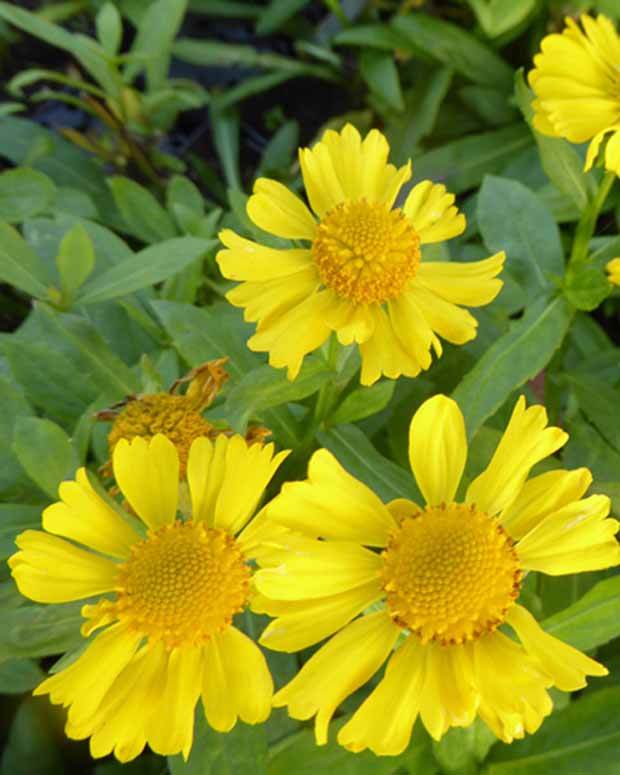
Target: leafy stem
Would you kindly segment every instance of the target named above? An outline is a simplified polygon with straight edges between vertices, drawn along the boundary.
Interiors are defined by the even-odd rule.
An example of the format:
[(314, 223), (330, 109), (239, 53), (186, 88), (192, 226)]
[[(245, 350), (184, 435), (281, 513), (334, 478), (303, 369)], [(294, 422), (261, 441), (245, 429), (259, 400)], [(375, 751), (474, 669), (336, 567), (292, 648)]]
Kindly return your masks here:
[(584, 209), (576, 229), (571, 254), (569, 261), (569, 266), (573, 267), (577, 264), (587, 259), (589, 243), (593, 235), (598, 217), (616, 178), (616, 173), (612, 171), (607, 171), (604, 176), (595, 195), (589, 205)]

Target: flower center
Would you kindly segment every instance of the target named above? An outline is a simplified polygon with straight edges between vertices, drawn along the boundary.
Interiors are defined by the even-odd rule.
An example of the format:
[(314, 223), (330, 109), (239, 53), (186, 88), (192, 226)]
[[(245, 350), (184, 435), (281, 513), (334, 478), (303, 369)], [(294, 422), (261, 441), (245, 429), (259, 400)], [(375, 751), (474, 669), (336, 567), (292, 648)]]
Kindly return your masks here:
[(312, 246), (312, 253), (322, 282), (340, 296), (348, 299), (357, 304), (381, 303), (399, 295), (409, 280), (413, 278), (420, 260), (420, 239), (416, 231), (400, 209), (389, 210), (383, 204), (371, 203), (363, 199), (355, 202), (343, 202), (327, 213), (318, 226), (317, 233)]
[(234, 538), (223, 530), (210, 528), (203, 523), (177, 522), (150, 533), (147, 539), (132, 547), (132, 557), (120, 568), (118, 598), (115, 607), (118, 618), (132, 623), (135, 628), (153, 640), (163, 640), (168, 648), (183, 645), (199, 645), (230, 624), (234, 615), (242, 610), (248, 598), (250, 571)]
[(521, 575), (518, 559), (510, 538), (496, 520), (470, 506), (452, 503), (426, 509), (413, 517), (404, 519), (383, 554), (383, 575), (388, 607), (393, 619), (416, 634), (424, 643), (434, 640), (444, 645), (463, 643), (495, 629), (502, 623), (508, 610), (519, 594)]

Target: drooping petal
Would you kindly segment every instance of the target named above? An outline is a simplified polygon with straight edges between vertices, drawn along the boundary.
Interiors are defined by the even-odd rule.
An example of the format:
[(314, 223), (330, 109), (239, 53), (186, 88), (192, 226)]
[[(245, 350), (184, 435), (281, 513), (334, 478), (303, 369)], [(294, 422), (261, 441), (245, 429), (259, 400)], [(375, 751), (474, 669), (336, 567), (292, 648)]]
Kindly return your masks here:
[(414, 636), (410, 636), (390, 658), (383, 678), (338, 734), (338, 743), (354, 753), (369, 749), (379, 756), (389, 755), (394, 756), (403, 752), (409, 744), (413, 727), (419, 711), (420, 694), (424, 679), (425, 648)]
[(359, 346), (362, 359), (362, 366), (360, 379), (361, 385), (371, 385), (383, 375), (396, 380), (400, 375), (413, 377), (417, 376), (422, 369), (422, 365), (404, 348), (394, 329), (392, 322), (380, 305), (376, 304), (369, 307), (374, 320), (374, 333)]
[(431, 348), (435, 337), (432, 329), (416, 303), (412, 293), (405, 292), (398, 297), (388, 302), (388, 316), (393, 331), (401, 347), (414, 363), (418, 363), (421, 369), (425, 370), (429, 368), (432, 361)]
[(461, 479), (467, 457), (467, 440), (463, 416), (455, 401), (443, 395), (437, 395), (423, 403), (412, 418), (409, 433), (409, 459), (412, 470), (421, 491), (429, 505), (452, 502)]
[(478, 322), (468, 311), (446, 300), (419, 283), (410, 284), (409, 292), (432, 331), (451, 343), (462, 345), (476, 337)]
[(90, 484), (85, 468), (80, 468), (76, 474), (76, 481), (63, 481), (59, 487), (59, 494), (62, 501), (54, 504), (45, 509), (42, 516), (42, 523), (45, 531), (74, 540), (99, 552), (120, 558), (129, 557), (131, 546), (141, 538), (127, 521), (122, 518), (115, 510), (103, 501)]
[(545, 408), (537, 405), (526, 408), (525, 399), (522, 395), (517, 402), (507, 427), (486, 470), (473, 480), (467, 491), (466, 500), (491, 515), (497, 514), (511, 504), (520, 492), (531, 469), (534, 465), (555, 452), (567, 442), (568, 434), (556, 427), (547, 427), (547, 414)]
[(351, 541), (371, 546), (386, 546), (390, 531), (396, 524), (383, 503), (367, 486), (350, 475), (329, 451), (322, 449), (314, 453), (308, 466), (308, 479), (303, 482), (286, 483), (283, 487), (281, 493), (268, 507), (269, 517), (291, 529), (305, 533), (313, 537), (320, 536), (337, 540)]
[(275, 618), (267, 627), (261, 636), (260, 642), (269, 648), (278, 651), (295, 652), (319, 642), (340, 629), (384, 594), (379, 579), (364, 585), (327, 597), (298, 601), (281, 601), (271, 600), (260, 595), (251, 604), (252, 610), (261, 613), (266, 613)]
[(289, 239), (299, 239), (312, 240), (315, 234), (316, 223), (311, 213), (304, 203), (285, 186), (277, 181), (259, 177), (254, 183), (253, 194), (249, 199), (247, 205), (247, 213), (251, 220), (260, 228), (272, 234)]
[(398, 637), (399, 629), (385, 612), (380, 612), (360, 618), (348, 625), (315, 653), (293, 680), (273, 696), (274, 707), (288, 706), (289, 716), (299, 719), (308, 719), (316, 714), (315, 731), (316, 742), (320, 745), (327, 743), (329, 723), (337, 707), (344, 699), (369, 680), (384, 662)]
[(504, 283), (496, 276), (502, 271), (506, 254), (502, 251), (482, 261), (470, 262), (435, 262), (423, 261), (420, 265), (415, 279), (430, 291), (451, 303), (475, 307), (490, 303), (498, 294)]
[(174, 444), (160, 433), (148, 441), (138, 436), (129, 441), (121, 438), (114, 449), (113, 458), (114, 476), (119, 487), (132, 508), (148, 527), (155, 530), (174, 521), (176, 517), (179, 491), (179, 464), (178, 455)]
[(413, 224), (420, 237), (421, 243), (425, 244), (444, 241), (459, 235), (465, 230), (466, 224), (465, 216), (460, 213), (454, 205), (455, 196), (447, 192), (446, 187), (442, 184), (436, 184), (429, 180), (425, 180), (413, 187), (406, 200), (402, 210)]
[(325, 323), (336, 333), (339, 343), (346, 346), (355, 342), (359, 344), (368, 340), (374, 331), (375, 319), (368, 305), (353, 305), (349, 299), (344, 298), (339, 300), (326, 312)]
[(543, 671), (551, 677), (556, 687), (563, 691), (575, 691), (587, 685), (586, 676), (603, 676), (609, 673), (604, 666), (572, 647), (544, 631), (529, 611), (520, 605), (514, 605), (508, 613), (506, 620), (517, 634), (526, 651), (540, 666)]
[(112, 591), (116, 587), (118, 566), (112, 561), (77, 547), (65, 540), (48, 534), (42, 531), (26, 530), (17, 537), (16, 541), (19, 551), (10, 558), (8, 563), (14, 578), (21, 593), (32, 600), (43, 603), (57, 603), (77, 600)]
[(218, 236), (227, 249), (219, 251), (216, 259), (223, 276), (231, 280), (261, 282), (290, 276), (307, 268), (312, 262), (311, 252), (306, 248), (278, 249), (268, 247), (242, 237), (231, 230), (225, 229)]
[(551, 513), (581, 498), (592, 482), (592, 475), (588, 469), (581, 468), (572, 471), (560, 470), (550, 471), (527, 480), (516, 498), (508, 508), (501, 513), (500, 522), (513, 538), (521, 538)]
[(516, 549), (523, 567), (532, 570), (537, 570), (552, 575), (556, 575), (608, 568), (620, 564), (620, 546), (615, 537), (620, 525), (616, 519), (606, 519), (610, 509), (610, 502), (608, 496), (594, 495), (583, 500), (570, 503), (549, 515), (539, 523), (518, 542)]

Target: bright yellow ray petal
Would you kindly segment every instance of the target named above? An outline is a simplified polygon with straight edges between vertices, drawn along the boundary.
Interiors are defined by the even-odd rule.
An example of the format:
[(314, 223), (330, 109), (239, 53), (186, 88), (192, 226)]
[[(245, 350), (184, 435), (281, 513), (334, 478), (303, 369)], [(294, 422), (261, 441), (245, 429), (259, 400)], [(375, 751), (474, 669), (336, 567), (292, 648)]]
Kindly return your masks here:
[(309, 464), (307, 481), (287, 483), (283, 486), (281, 493), (267, 508), (270, 518), (292, 529), (309, 535), (354, 542), (372, 546), (386, 546), (390, 531), (396, 524), (383, 503), (368, 487), (349, 474), (329, 451), (322, 449), (314, 453)]
[(422, 244), (433, 243), (448, 240), (459, 235), (465, 230), (466, 224), (465, 216), (460, 213), (454, 205), (455, 198), (453, 194), (447, 193), (446, 188), (443, 184), (435, 184), (429, 180), (425, 180), (413, 187), (406, 200), (402, 210), (413, 224), (420, 237)]
[(247, 213), (250, 218), (257, 226), (265, 231), (284, 238), (312, 240), (315, 234), (316, 224), (312, 215), (304, 203), (282, 184), (276, 181), (265, 178), (259, 178), (254, 183), (253, 194), (249, 199), (247, 205)]
[(547, 414), (544, 407), (536, 405), (526, 408), (525, 399), (522, 395), (517, 402), (507, 427), (486, 470), (473, 480), (467, 491), (466, 500), (492, 515), (497, 514), (511, 504), (518, 495), (530, 471), (533, 466), (559, 449), (567, 442), (568, 434), (556, 427), (547, 427)]
[(359, 344), (368, 340), (374, 331), (375, 321), (369, 306), (352, 304), (350, 300), (345, 298), (337, 300), (327, 312), (325, 318), (325, 322), (329, 328), (335, 331), (339, 342), (345, 346), (355, 342)]
[(179, 488), (179, 464), (178, 455), (174, 444), (161, 434), (157, 434), (149, 442), (139, 436), (131, 440), (121, 439), (114, 448), (113, 459), (114, 477), (123, 494), (133, 509), (149, 528), (156, 529), (173, 522), (176, 517)]
[(452, 502), (461, 479), (467, 457), (467, 441), (463, 416), (455, 401), (443, 395), (437, 395), (423, 403), (412, 418), (409, 433), (409, 459), (412, 470), (421, 491), (429, 505)]
[(463, 344), (476, 338), (478, 322), (468, 311), (444, 299), (421, 284), (413, 282), (409, 288), (409, 292), (426, 321), (433, 331), (444, 339), (454, 344)]
[(289, 716), (299, 719), (308, 719), (316, 714), (315, 729), (316, 742), (320, 745), (327, 743), (329, 723), (337, 707), (344, 699), (369, 680), (384, 662), (395, 643), (399, 631), (385, 611), (362, 617), (348, 625), (316, 652), (304, 666), (297, 676), (273, 696), (274, 707), (288, 706)]
[(357, 753), (368, 748), (379, 756), (400, 754), (407, 748), (419, 709), (420, 695), (424, 677), (425, 648), (411, 635), (390, 658), (383, 678), (347, 723), (343, 726), (338, 735), (338, 742), (350, 751)]
[(501, 290), (503, 282), (496, 276), (502, 271), (506, 254), (502, 251), (482, 261), (470, 262), (421, 262), (416, 277), (417, 281), (433, 293), (452, 303), (475, 307), (487, 304), (493, 300)]
[(237, 537), (236, 541), (244, 557), (251, 560), (256, 560), (259, 565), (266, 566), (277, 564), (281, 551), (281, 541), (290, 531), (285, 527), (276, 523), (267, 517), (267, 506), (263, 506), (253, 519), (249, 521)]
[(422, 369), (422, 365), (412, 357), (402, 344), (394, 329), (392, 322), (386, 313), (379, 304), (374, 304), (369, 308), (374, 319), (374, 333), (364, 342), (360, 346), (362, 365), (360, 380), (362, 385), (371, 385), (380, 378), (382, 374), (391, 379), (395, 379), (402, 375), (412, 377), (417, 376)]
[(341, 182), (338, 177), (329, 148), (323, 142), (319, 142), (312, 148), (299, 149), (299, 159), (306, 192), (313, 211), (320, 217), (340, 203), (347, 199)]
[(59, 495), (62, 501), (54, 504), (45, 509), (42, 516), (42, 523), (45, 531), (71, 539), (105, 554), (120, 558), (129, 557), (131, 546), (141, 538), (127, 521), (101, 499), (89, 483), (85, 467), (77, 470), (76, 481), (63, 481), (59, 487)]
[(513, 538), (521, 538), (551, 513), (581, 498), (592, 482), (592, 475), (588, 469), (582, 468), (570, 471), (562, 470), (550, 471), (527, 480), (513, 503), (500, 515), (500, 522)]
[(204, 647), (204, 658), (203, 681), (201, 689), (202, 702), (206, 718), (210, 726), (217, 731), (222, 733), (230, 731), (235, 725), (237, 721), (237, 713), (234, 699), (229, 690), (226, 672), (221, 652), (217, 638), (211, 638)]
[(231, 280), (260, 282), (290, 276), (306, 268), (312, 261), (311, 252), (307, 249), (298, 248), (290, 249), (276, 249), (268, 247), (242, 237), (229, 229), (224, 229), (218, 236), (227, 249), (218, 252), (216, 259), (223, 276)]
[(204, 437), (198, 438), (192, 444), (188, 458), (187, 471), (187, 479), (190, 492), (192, 507), (192, 519), (196, 521), (205, 521), (210, 527), (214, 525), (216, 503), (226, 471), (226, 456), (228, 445), (228, 438), (220, 434), (214, 441)]
[(354, 543), (342, 541), (319, 541), (291, 534), (281, 541), (282, 547), (280, 562), (276, 567), (261, 569), (254, 577), (254, 582), (258, 590), (267, 597), (279, 600), (297, 600), (321, 598), (368, 584), (379, 577), (382, 567), (382, 562), (379, 555)]
[(16, 540), (19, 551), (10, 558), (9, 565), (20, 592), (25, 596), (37, 602), (46, 603), (57, 603), (77, 600), (112, 591), (117, 583), (117, 565), (109, 560), (79, 548), (65, 540), (48, 534), (42, 531), (28, 530), (20, 534)]
[(605, 151), (605, 168), (616, 173), (618, 175), (620, 175), (620, 128), (615, 126), (614, 131), (607, 143)]
[(377, 580), (359, 587), (327, 597), (300, 601), (273, 601), (259, 595), (252, 602), (251, 609), (261, 613), (266, 613), (276, 618), (270, 623), (261, 636), (260, 643), (275, 651), (294, 652), (319, 642), (340, 629), (366, 608), (384, 595), (380, 584)]
[(516, 548), (523, 567), (554, 575), (602, 569), (620, 564), (620, 546), (615, 538), (620, 525), (617, 520), (606, 518), (610, 509), (609, 497), (600, 495), (594, 495), (583, 500), (571, 503), (550, 514), (519, 541)]
[(392, 329), (402, 348), (408, 355), (413, 362), (418, 363), (423, 370), (429, 369), (432, 361), (431, 348), (434, 338), (434, 334), (429, 324), (417, 305), (412, 293), (406, 292), (388, 302), (388, 314)]
[(587, 685), (586, 676), (603, 676), (609, 673), (604, 666), (572, 647), (547, 633), (543, 630), (529, 611), (520, 605), (515, 605), (509, 610), (506, 620), (515, 631), (528, 654), (539, 664), (542, 670), (552, 678), (555, 686), (564, 691), (575, 691)]

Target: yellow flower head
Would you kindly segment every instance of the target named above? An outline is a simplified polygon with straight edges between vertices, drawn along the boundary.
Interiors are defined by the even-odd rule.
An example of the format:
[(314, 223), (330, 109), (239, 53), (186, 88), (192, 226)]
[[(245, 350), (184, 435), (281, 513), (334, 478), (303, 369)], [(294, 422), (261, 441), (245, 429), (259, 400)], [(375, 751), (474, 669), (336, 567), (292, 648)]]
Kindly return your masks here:
[[(452, 726), (469, 726), (477, 714), (506, 743), (535, 731), (553, 706), (546, 689), (553, 685), (566, 692), (584, 687), (586, 675), (605, 675), (606, 668), (542, 630), (530, 612), (517, 602), (524, 573), (533, 570), (555, 575), (605, 568), (620, 563), (620, 548), (614, 537), (620, 524), (608, 517), (610, 500), (602, 495), (583, 496), (592, 479), (588, 469), (550, 471), (528, 479), (531, 468), (564, 445), (568, 436), (558, 428), (548, 426), (543, 406), (527, 407), (521, 397), (487, 468), (470, 483), (462, 496), (457, 494), (468, 454), (464, 422), (456, 402), (441, 395), (424, 402), (411, 421), (409, 454), (412, 470), (425, 501), (424, 507), (403, 498), (384, 505), (370, 489), (347, 473), (327, 450), (320, 450), (310, 459), (308, 481), (285, 484), (280, 495), (268, 506), (268, 519), (292, 532), (279, 538), (280, 549), (262, 560), (255, 582), (260, 595), (254, 606), (276, 617), (260, 640), (273, 649), (293, 652), (333, 635), (306, 663), (297, 676), (274, 696), (274, 706), (287, 706), (293, 718), (306, 719), (316, 715), (316, 742), (326, 743), (329, 721), (340, 702), (371, 678), (388, 659), (384, 676), (339, 733), (338, 742), (355, 752), (368, 748), (380, 755), (397, 755), (407, 747), (417, 716), (436, 740)], [(516, 638), (499, 631), (509, 626)]]
[(196, 702), (201, 698), (209, 725), (221, 732), (230, 730), (239, 718), (253, 724), (269, 716), (273, 684), (264, 658), (254, 642), (232, 625), (233, 616), (247, 606), (251, 573), (248, 561), (256, 556), (262, 516), (247, 524), (269, 480), (287, 453), (273, 454), (273, 445), (249, 445), (240, 436), (197, 439), (190, 449), (187, 472), (192, 508), (191, 519), (178, 519), (179, 459), (174, 445), (160, 434), (148, 442), (141, 438), (119, 441), (112, 457), (116, 482), (139, 520), (105, 502), (92, 487), (84, 468), (79, 470), (75, 480), (60, 484), (60, 500), (43, 511), (43, 531), (27, 530), (15, 540), (20, 550), (8, 560), (19, 589), (26, 597), (41, 603), (57, 603), (99, 597), (94, 604), (83, 605), (84, 637), (103, 627), (76, 661), (38, 686), (34, 694), (49, 694), (53, 703), (69, 706), (66, 733), (77, 740), (89, 737), (92, 756), (101, 757), (113, 752), (121, 762), (138, 756), (147, 742), (157, 754), (190, 754)]
[(372, 384), (383, 374), (391, 378), (416, 375), (431, 365), (431, 348), (439, 356), (442, 351), (439, 337), (460, 345), (476, 337), (477, 320), (461, 306), (482, 306), (496, 297), (503, 283), (496, 278), (504, 262), (503, 252), (478, 263), (424, 262), (420, 246), (450, 239), (465, 231), (465, 219), (444, 187), (426, 180), (413, 187), (401, 208), (393, 206), (401, 188), (411, 178), (411, 162), (399, 169), (387, 162), (389, 148), (386, 138), (375, 129), (364, 138), (349, 124), (340, 133), (329, 130), (313, 148), (300, 149), (300, 162), (307, 196), (313, 212), (280, 182), (258, 178), (246, 209), (256, 226), (277, 236), (306, 243), (303, 247), (275, 249), (247, 240), (227, 229), (219, 235), (226, 248), (216, 256), (223, 276), (243, 282), (226, 295), (230, 303), (245, 309), (245, 319), (258, 322), (256, 334), (247, 341), (251, 350), (268, 352), (271, 366), (287, 367), (289, 380), (296, 378), (305, 355), (321, 346), (334, 331), (342, 345), (359, 344), (362, 360), (361, 383)]
[(606, 270), (608, 274), (608, 279), (611, 284), (620, 286), (620, 256), (619, 258), (615, 258), (608, 262), (606, 266)]
[(595, 19), (586, 14), (580, 17), (581, 27), (572, 19), (566, 18), (566, 27), (561, 34), (552, 34), (545, 37), (541, 44), (541, 52), (534, 57), (535, 69), (529, 73), (529, 82), (537, 97), (533, 104), (535, 112), (534, 127), (544, 135), (567, 138), (572, 143), (591, 141), (586, 160), (586, 170), (590, 169), (597, 156), (602, 142), (607, 135), (611, 134), (605, 150), (605, 168), (620, 174), (620, 56), (620, 39), (611, 20), (601, 15)]

